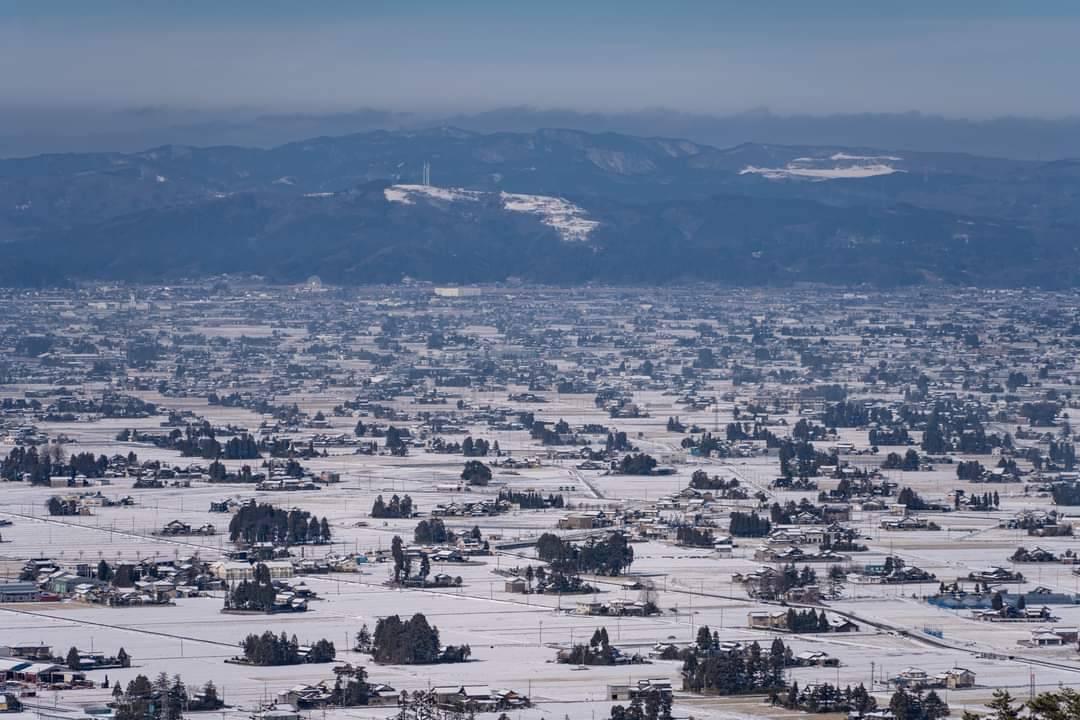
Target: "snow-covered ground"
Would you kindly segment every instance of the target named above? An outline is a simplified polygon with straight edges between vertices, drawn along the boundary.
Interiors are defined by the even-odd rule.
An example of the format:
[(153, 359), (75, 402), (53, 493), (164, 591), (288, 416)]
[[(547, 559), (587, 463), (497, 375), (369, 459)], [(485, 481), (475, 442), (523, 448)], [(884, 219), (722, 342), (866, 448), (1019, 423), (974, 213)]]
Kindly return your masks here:
[[(62, 655), (71, 645), (114, 653), (122, 646), (135, 658), (131, 670), (91, 671), (91, 679), (126, 682), (138, 673), (178, 672), (191, 687), (213, 679), (241, 718), (264, 699), (294, 685), (332, 679), (329, 665), (253, 668), (223, 663), (247, 634), (268, 630), (296, 635), (302, 641), (326, 638), (337, 644), (340, 660), (366, 665), (372, 679), (407, 691), (448, 684), (481, 684), (527, 692), (538, 704), (520, 718), (604, 718), (612, 703), (604, 699), (606, 684), (658, 677), (680, 684), (677, 662), (582, 670), (552, 663), (556, 650), (605, 626), (617, 647), (645, 652), (659, 641), (690, 642), (703, 624), (717, 631), (724, 640), (771, 642), (774, 634), (748, 628), (747, 612), (776, 608), (750, 600), (730, 576), (761, 567), (752, 557), (758, 541), (741, 539), (731, 558), (660, 542), (636, 543), (632, 572), (655, 582), (662, 615), (650, 618), (589, 618), (567, 613), (573, 599), (508, 594), (496, 570), (523, 562), (528, 550), (507, 551), (472, 564), (434, 567), (464, 579), (454, 590), (399, 590), (385, 586), (389, 566), (374, 564), (360, 572), (308, 577), (304, 581), (323, 597), (307, 614), (269, 616), (223, 616), (220, 597), (179, 599), (175, 606), (113, 609), (71, 603), (0, 605), (0, 643), (46, 643)], [(395, 534), (409, 539), (416, 520), (372, 520), (367, 516), (376, 495), (409, 494), (421, 512), (461, 496), (437, 488), (458, 478), (462, 457), (413, 451), (408, 457), (366, 456), (331, 450), (329, 457), (304, 461), (313, 471), (340, 471), (343, 481), (319, 491), (290, 494), (255, 492), (250, 486), (195, 483), (193, 487), (135, 490), (127, 478), (101, 490), (110, 497), (133, 495), (136, 507), (97, 508), (93, 517), (44, 518), (45, 501), (55, 490), (6, 483), (0, 514), (15, 523), (2, 529), (0, 572), (11, 578), (27, 556), (51, 556), (71, 562), (198, 555), (215, 560), (227, 546), (226, 537), (161, 538), (150, 533), (175, 518), (196, 526), (210, 522), (223, 530), (230, 516), (207, 512), (211, 501), (234, 496), (299, 507), (330, 521), (336, 553), (387, 548)], [(815, 682), (865, 683), (886, 701), (884, 679), (911, 665), (932, 673), (959, 666), (976, 672), (978, 687), (946, 694), (956, 713), (983, 704), (997, 686), (1023, 697), (1032, 679), (1040, 690), (1078, 683), (1080, 667), (1074, 647), (1033, 649), (1019, 647), (1037, 624), (991, 625), (929, 605), (921, 597), (937, 590), (935, 583), (910, 586), (852, 585), (829, 607), (868, 621), (854, 634), (782, 636), (796, 651), (822, 650), (842, 660), (840, 668), (798, 668), (790, 676), (802, 686)], [(778, 470), (776, 456), (712, 461), (687, 457), (681, 450), (682, 435), (664, 429), (668, 415), (709, 428), (732, 421), (731, 409), (690, 411), (659, 391), (639, 391), (634, 398), (652, 416), (617, 422), (645, 452), (673, 458), (677, 474), (665, 477), (631, 477), (576, 470), (572, 461), (546, 460), (538, 469), (495, 470), (492, 487), (470, 491), (470, 498), (496, 493), (501, 486), (550, 492), (573, 484), (568, 500), (583, 507), (636, 506), (684, 487), (695, 469), (738, 478), (755, 489), (765, 489)], [(870, 551), (850, 554), (852, 565), (880, 562), (891, 553), (948, 581), (989, 565), (1021, 568), (1027, 590), (1039, 586), (1070, 592), (1080, 591), (1080, 579), (1064, 564), (1015, 565), (1007, 559), (1018, 545), (1039, 545), (1060, 554), (1078, 546), (1076, 538), (1032, 538), (998, 527), (998, 520), (1022, 509), (1048, 507), (1048, 499), (1021, 495), (1019, 485), (997, 486), (1005, 513), (959, 512), (932, 516), (941, 531), (889, 532), (879, 529), (882, 513), (856, 512), (850, 524), (861, 532)], [(474, 660), (466, 664), (422, 667), (382, 666), (347, 650), (355, 633), (384, 615), (422, 612), (440, 629), (443, 643), (470, 643)], [(109, 454), (133, 451), (141, 458), (188, 464), (174, 452), (114, 439), (121, 429), (159, 430), (159, 418), (40, 424), (42, 431), (77, 438), (69, 450)], [(477, 524), (485, 536), (527, 539), (554, 528), (560, 511), (537, 511), (474, 519), (450, 518), (446, 525), (458, 532)], [(678, 692), (675, 716), (700, 718), (793, 717), (764, 707), (758, 698), (701, 698)], [(565, 418), (571, 425), (612, 422), (591, 396), (548, 392), (545, 404), (529, 406), (547, 419)], [(262, 417), (244, 409), (208, 405), (202, 398), (175, 399), (144, 392), (144, 399), (206, 416), (212, 423), (255, 427)], [(919, 472), (884, 471), (888, 478), (937, 501), (957, 485), (955, 465)], [(332, 432), (351, 432), (356, 420), (330, 414), (349, 391), (334, 387), (276, 398), (327, 413)], [(471, 428), (518, 457), (545, 453), (526, 431), (493, 431)], [(267, 325), (217, 327), (209, 320), (197, 332), (268, 337), (275, 329)], [(108, 690), (59, 693), (58, 703), (83, 704), (106, 699)], [(636, 596), (618, 580), (599, 579), (600, 599)], [(1080, 626), (1080, 606), (1054, 606), (1057, 627)], [(504, 405), (513, 388), (497, 393), (467, 391), (470, 403)], [(393, 709), (354, 709), (326, 713), (335, 718), (389, 717)], [(847, 456), (851, 462), (877, 467), (886, 453), (905, 449), (882, 447), (877, 455)], [(866, 447), (867, 432), (841, 428), (839, 439)], [(941, 633), (945, 648), (926, 643), (927, 629)], [(405, 190), (394, 187), (409, 199), (446, 189)], [(303, 330), (284, 328), (283, 343), (305, 337)], [(812, 497), (817, 493), (777, 493), (778, 500)], [(715, 387), (717, 395), (734, 388), (725, 381)], [(416, 412), (404, 399), (392, 404)], [(225, 461), (232, 471), (243, 462)]]

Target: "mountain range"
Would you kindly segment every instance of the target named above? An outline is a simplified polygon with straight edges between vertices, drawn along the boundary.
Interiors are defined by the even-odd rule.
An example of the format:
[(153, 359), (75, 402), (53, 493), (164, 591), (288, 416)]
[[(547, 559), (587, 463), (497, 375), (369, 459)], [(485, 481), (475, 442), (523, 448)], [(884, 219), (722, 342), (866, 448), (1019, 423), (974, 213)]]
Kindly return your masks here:
[[(513, 277), (549, 283), (714, 281), (735, 284), (785, 284), (800, 281), (884, 285), (937, 282), (1001, 286), (1074, 286), (1080, 278), (1076, 230), (1080, 227), (1080, 160), (1037, 161), (866, 147), (746, 143), (723, 149), (691, 140), (560, 129), (485, 133), (448, 126), (425, 130), (385, 130), (297, 141), (270, 148), (168, 145), (140, 152), (66, 153), (0, 160), (0, 283), (34, 285), (85, 279), (154, 281), (227, 272), (260, 274), (274, 281), (293, 282), (314, 274), (331, 283), (394, 282), (405, 276), (442, 282), (500, 281)], [(423, 184), (425, 162), (430, 166), (430, 184)]]

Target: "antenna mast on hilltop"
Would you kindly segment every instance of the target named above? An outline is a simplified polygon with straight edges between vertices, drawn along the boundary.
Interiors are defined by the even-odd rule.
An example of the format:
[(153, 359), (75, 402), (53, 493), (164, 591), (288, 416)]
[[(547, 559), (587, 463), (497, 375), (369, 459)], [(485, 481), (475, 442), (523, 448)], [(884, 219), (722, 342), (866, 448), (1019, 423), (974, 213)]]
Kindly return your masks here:
[(422, 174), (422, 185), (427, 186), (431, 185), (430, 171), (431, 167), (430, 162), (426, 161), (423, 163)]

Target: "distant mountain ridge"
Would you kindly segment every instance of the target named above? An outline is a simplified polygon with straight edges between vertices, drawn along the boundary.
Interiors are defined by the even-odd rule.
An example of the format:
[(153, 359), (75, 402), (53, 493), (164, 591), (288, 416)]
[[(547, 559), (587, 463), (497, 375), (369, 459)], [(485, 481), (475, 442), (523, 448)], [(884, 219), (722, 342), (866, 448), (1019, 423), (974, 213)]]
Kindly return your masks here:
[[(312, 138), (271, 148), (165, 146), (134, 153), (55, 154), (0, 161), (0, 240), (10, 260), (0, 269), (0, 282), (35, 285), (72, 279), (156, 280), (224, 272), (254, 272), (285, 282), (316, 274), (331, 282), (391, 282), (403, 276), (457, 282), (498, 281), (512, 276), (548, 282), (669, 282), (688, 279), (747, 284), (780, 284), (799, 281), (888, 284), (943, 281), (971, 284), (1073, 286), (1078, 278), (1076, 232), (1080, 225), (1080, 161), (1042, 162), (837, 145), (789, 146), (746, 143), (723, 149), (682, 139), (558, 129), (484, 134), (453, 127)], [(419, 183), (424, 163), (431, 163), (432, 188)]]
[(38, 108), (10, 106), (0, 116), (0, 158), (69, 152), (133, 151), (168, 144), (203, 146), (234, 145), (268, 148), (310, 137), (344, 135), (377, 130), (412, 131), (439, 126), (451, 126), (485, 134), (501, 132), (526, 133), (557, 126), (592, 133), (615, 132), (626, 135), (678, 137), (721, 148), (747, 142), (784, 145), (880, 147), (911, 151), (959, 152), (995, 157), (1046, 161), (1064, 157), (1080, 157), (1080, 117), (1050, 118), (1025, 117), (959, 118), (913, 112), (881, 113), (783, 114), (760, 110), (722, 114), (687, 113), (663, 108), (620, 112), (588, 112), (528, 107), (505, 107), (470, 113), (397, 112), (370, 108), (344, 112), (259, 113), (254, 111), (143, 107), (114, 110)]

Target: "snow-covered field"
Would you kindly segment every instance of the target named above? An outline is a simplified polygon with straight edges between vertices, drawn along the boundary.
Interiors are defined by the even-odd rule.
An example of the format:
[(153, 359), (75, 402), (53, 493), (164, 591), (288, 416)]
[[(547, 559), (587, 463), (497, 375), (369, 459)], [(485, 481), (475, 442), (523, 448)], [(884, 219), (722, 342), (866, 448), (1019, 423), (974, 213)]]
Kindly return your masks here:
[[(750, 601), (730, 576), (761, 567), (752, 558), (757, 541), (741, 539), (731, 558), (660, 542), (637, 543), (632, 573), (656, 582), (661, 617), (602, 619), (571, 614), (573, 599), (508, 594), (495, 570), (520, 563), (529, 550), (510, 551), (444, 570), (464, 579), (454, 590), (401, 590), (385, 586), (390, 567), (374, 563), (360, 572), (307, 577), (304, 581), (322, 597), (306, 614), (267, 616), (221, 615), (221, 597), (178, 599), (175, 606), (113, 609), (71, 603), (0, 605), (0, 642), (45, 643), (61, 654), (72, 645), (115, 653), (122, 645), (135, 660), (132, 669), (91, 672), (92, 679), (126, 682), (137, 673), (179, 673), (191, 687), (213, 679), (240, 716), (284, 689), (333, 677), (327, 665), (255, 668), (223, 663), (247, 634), (271, 630), (296, 635), (302, 642), (326, 637), (338, 646), (340, 660), (367, 665), (372, 680), (410, 691), (435, 685), (480, 684), (526, 692), (538, 704), (521, 718), (605, 718), (612, 702), (604, 700), (605, 685), (661, 676), (680, 686), (678, 663), (580, 669), (553, 663), (555, 652), (604, 625), (616, 646), (644, 653), (659, 641), (691, 642), (702, 624), (716, 630), (724, 640), (771, 642), (775, 634), (747, 628), (747, 612), (773, 607)], [(300, 507), (331, 522), (335, 551), (359, 552), (388, 547), (395, 533), (409, 539), (416, 521), (368, 519), (374, 496), (408, 493), (422, 512), (456, 497), (436, 488), (458, 478), (461, 457), (414, 452), (405, 458), (340, 453), (304, 462), (310, 469), (340, 471), (343, 482), (317, 491), (292, 494), (254, 492), (250, 486), (195, 483), (193, 487), (134, 491), (128, 478), (102, 489), (107, 496), (135, 496), (136, 507), (99, 508), (89, 517), (51, 518), (43, 516), (49, 489), (6, 483), (0, 515), (15, 522), (1, 531), (0, 560), (4, 574), (11, 578), (27, 556), (50, 556), (73, 562), (191, 555), (215, 560), (227, 546), (225, 536), (162, 538), (150, 534), (174, 518), (197, 526), (209, 522), (223, 530), (229, 516), (207, 512), (211, 501), (233, 496)], [(1080, 681), (1080, 663), (1073, 648), (1021, 649), (1035, 625), (991, 625), (933, 607), (920, 599), (937, 585), (891, 586), (856, 584), (829, 606), (867, 621), (852, 634), (784, 636), (797, 652), (817, 648), (841, 659), (840, 668), (800, 668), (790, 672), (800, 685), (816, 682), (863, 683), (887, 699), (884, 679), (912, 665), (932, 673), (959, 666), (976, 672), (977, 688), (948, 692), (946, 700), (957, 710), (984, 703), (994, 687), (1009, 687), (1022, 696), (1032, 681), (1044, 690)], [(680, 449), (681, 436), (663, 428), (668, 415), (708, 427), (731, 420), (729, 403), (718, 417), (710, 411), (690, 412), (662, 393), (647, 390), (636, 397), (652, 417), (619, 422), (642, 450), (676, 461), (674, 477), (630, 477), (576, 470), (572, 461), (545, 460), (540, 469), (496, 470), (492, 486), (469, 493), (473, 497), (505, 487), (548, 491), (574, 484), (568, 499), (579, 506), (636, 506), (685, 487), (694, 469), (736, 477), (755, 489), (764, 489), (777, 472), (776, 456), (714, 461), (689, 458)], [(948, 581), (989, 565), (1012, 566), (1007, 558), (1018, 545), (1038, 545), (1059, 553), (1078, 547), (1075, 538), (1032, 539), (997, 527), (998, 518), (1025, 508), (1047, 507), (1047, 499), (1020, 495), (1016, 486), (998, 486), (1005, 514), (959, 512), (932, 516), (942, 531), (890, 532), (879, 529), (880, 512), (856, 512), (850, 525), (866, 536), (870, 551), (851, 555), (853, 564), (878, 562), (891, 553)], [(431, 667), (379, 666), (347, 649), (362, 624), (372, 627), (380, 616), (423, 612), (440, 630), (443, 643), (468, 643), (474, 652), (471, 663)], [(134, 450), (141, 458), (187, 464), (176, 453), (113, 439), (121, 428), (157, 429), (158, 417), (147, 420), (41, 424), (41, 430), (74, 436), (73, 450), (112, 454)], [(675, 716), (703, 718), (791, 717), (751, 699), (700, 698), (678, 693)], [(559, 511), (513, 513), (475, 520), (485, 536), (529, 539), (555, 527)], [(548, 394), (544, 418), (564, 418), (573, 425), (609, 422), (588, 396)], [(954, 465), (923, 472), (885, 471), (888, 478), (938, 500), (956, 485)], [(1041, 586), (1069, 592), (1080, 591), (1080, 579), (1065, 565), (1021, 565), (1026, 588)], [(187, 405), (214, 422), (256, 426), (260, 417), (245, 410), (143, 394), (181, 411)], [(518, 456), (543, 456), (544, 450), (523, 432), (477, 432)], [(307, 411), (329, 410), (343, 398), (332, 390), (319, 394), (278, 397), (279, 402), (299, 402)], [(56, 702), (80, 704), (106, 699), (106, 690), (61, 693)], [(601, 599), (636, 596), (618, 580), (600, 578)], [(1080, 606), (1054, 606), (1058, 626), (1080, 626)], [(328, 710), (334, 717), (388, 717), (393, 709)], [(470, 393), (470, 402), (506, 403), (506, 393)], [(334, 431), (351, 432), (355, 419), (328, 416)], [(866, 446), (866, 433), (842, 429), (840, 439)], [(850, 456), (851, 462), (878, 466), (889, 447), (874, 456)], [(469, 530), (474, 519), (447, 519), (453, 530)], [(942, 632), (942, 645), (927, 644), (926, 629)], [(815, 493), (778, 493), (777, 499), (798, 499)], [(232, 331), (258, 334), (258, 326)], [(1020, 660), (990, 659), (989, 653)]]

